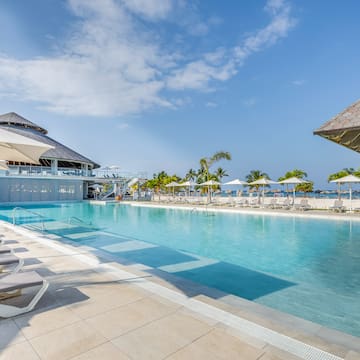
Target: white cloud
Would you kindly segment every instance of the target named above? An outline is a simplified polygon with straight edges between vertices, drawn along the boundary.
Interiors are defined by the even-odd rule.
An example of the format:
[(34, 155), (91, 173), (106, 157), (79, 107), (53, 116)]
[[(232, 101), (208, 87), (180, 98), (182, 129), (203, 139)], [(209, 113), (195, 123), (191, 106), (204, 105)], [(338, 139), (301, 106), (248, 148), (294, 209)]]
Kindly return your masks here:
[(237, 68), (242, 65), (249, 56), (269, 46), (273, 45), (280, 39), (286, 37), (290, 29), (295, 25), (295, 21), (290, 15), (290, 6), (283, 0), (270, 0), (265, 8), (272, 16), (271, 22), (265, 27), (248, 36), (244, 39), (243, 43), (228, 50), (221, 49), (209, 54), (204, 54), (203, 59), (190, 62), (180, 68), (173, 70), (171, 75), (167, 81), (167, 85), (172, 89), (194, 89), (208, 91), (210, 82), (215, 80), (220, 81), (226, 81), (237, 73)]
[(130, 125), (127, 123), (121, 123), (117, 125), (117, 128), (120, 130), (124, 130), (129, 129)]
[(248, 37), (244, 42), (243, 48), (245, 52), (250, 53), (256, 52), (274, 44), (280, 39), (286, 37), (289, 31), (296, 23), (295, 19), (290, 16), (290, 6), (283, 0), (270, 0), (265, 8), (270, 12), (272, 16), (272, 20), (267, 26), (262, 29), (258, 30), (255, 34)]
[[(68, 0), (68, 8), (78, 19), (61, 46), (57, 44), (57, 53), (51, 56), (21, 60), (0, 54), (0, 97), (8, 96), (25, 101), (37, 102), (38, 106), (49, 111), (70, 115), (107, 116), (139, 113), (154, 107), (168, 107), (175, 108), (186, 102), (187, 94), (179, 96), (179, 92), (188, 90), (207, 91), (214, 90), (218, 82), (225, 82), (236, 74), (240, 65), (253, 53), (272, 45), (285, 36), (294, 24), (288, 4), (280, 0), (269, 0), (265, 9), (272, 18), (268, 25), (244, 39), (243, 43), (231, 48), (217, 48), (213, 51), (202, 54), (195, 59), (182, 52), (182, 46), (165, 42), (160, 33), (156, 32), (150, 25), (157, 21), (174, 19), (174, 13), (186, 0)], [(206, 23), (193, 16), (192, 20), (187, 23), (200, 26), (204, 22), (203, 33), (207, 32), (211, 19)], [(143, 21), (136, 20), (139, 15)]]
[(292, 84), (296, 86), (301, 86), (305, 84), (305, 80), (297, 79), (299, 80), (294, 80), (293, 79)]
[(172, 9), (172, 2), (169, 0), (123, 0), (123, 2), (128, 10), (129, 10), (136, 14), (153, 20), (162, 19), (166, 18)]
[(182, 67), (173, 71), (167, 82), (167, 87), (171, 89), (178, 90), (194, 89), (199, 90), (209, 90), (209, 82), (213, 80), (223, 81), (227, 80), (236, 73), (235, 64), (230, 61), (221, 65), (212, 63), (206, 60), (206, 55), (203, 60), (193, 61)]
[(242, 100), (242, 104), (246, 107), (252, 107), (256, 105), (257, 101), (257, 99), (252, 97), (253, 98), (249, 98)]
[(276, 15), (276, 13), (280, 10), (281, 12), (283, 8), (287, 6), (285, 2), (285, 0), (268, 0), (265, 7), (265, 10), (274, 15)]
[(219, 105), (217, 103), (210, 101), (206, 103), (205, 106), (211, 108), (215, 108)]

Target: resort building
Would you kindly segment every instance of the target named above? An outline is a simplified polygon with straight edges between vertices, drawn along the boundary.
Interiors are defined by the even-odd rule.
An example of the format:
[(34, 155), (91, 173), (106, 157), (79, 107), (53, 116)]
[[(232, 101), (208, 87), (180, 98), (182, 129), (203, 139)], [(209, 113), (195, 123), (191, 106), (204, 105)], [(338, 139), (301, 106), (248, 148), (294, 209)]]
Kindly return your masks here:
[(6, 162), (8, 169), (0, 170), (0, 202), (52, 201), (63, 200), (81, 200), (88, 197), (88, 186), (94, 182), (94, 177), (93, 170), (100, 167), (100, 165), (62, 144), (47, 136), (47, 130), (15, 113), (11, 112), (6, 114), (0, 115), (0, 128), (12, 133), (52, 146), (52, 148), (44, 153), (39, 160), (39, 164), (22, 163), (11, 161)]

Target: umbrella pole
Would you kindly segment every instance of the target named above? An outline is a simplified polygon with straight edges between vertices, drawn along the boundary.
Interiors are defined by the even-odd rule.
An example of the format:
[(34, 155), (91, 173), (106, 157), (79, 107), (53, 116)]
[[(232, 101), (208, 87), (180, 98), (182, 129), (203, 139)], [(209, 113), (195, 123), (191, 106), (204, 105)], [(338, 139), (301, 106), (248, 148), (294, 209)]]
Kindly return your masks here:
[(295, 185), (294, 183), (293, 194), (293, 205), (295, 205)]
[(349, 183), (349, 190), (350, 204), (350, 212), (352, 212), (352, 190), (351, 183)]
[(263, 205), (265, 202), (265, 185), (263, 185)]

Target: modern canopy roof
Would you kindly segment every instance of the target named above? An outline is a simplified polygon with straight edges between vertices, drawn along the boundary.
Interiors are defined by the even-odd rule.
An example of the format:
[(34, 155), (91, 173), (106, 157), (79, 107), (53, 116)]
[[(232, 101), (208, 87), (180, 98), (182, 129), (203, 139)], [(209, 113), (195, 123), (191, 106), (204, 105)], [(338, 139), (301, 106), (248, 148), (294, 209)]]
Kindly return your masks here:
[(321, 136), (329, 140), (344, 146), (350, 149), (360, 153), (360, 100), (359, 100), (353, 104), (327, 122), (318, 129), (314, 131), (314, 134)]
[(39, 159), (42, 154), (49, 150), (53, 148), (53, 147), (47, 144), (32, 139), (27, 136), (21, 136), (10, 131), (5, 130), (4, 127), (0, 127), (0, 158), (3, 160), (25, 162), (39, 164)]
[(53, 147), (53, 148), (45, 152), (39, 159), (55, 159), (63, 161), (89, 164), (94, 168), (101, 167), (98, 164), (62, 144), (47, 136), (47, 130), (18, 115), (18, 114), (12, 112), (4, 115), (0, 115), (0, 128), (16, 134), (21, 135), (30, 139), (38, 141)]

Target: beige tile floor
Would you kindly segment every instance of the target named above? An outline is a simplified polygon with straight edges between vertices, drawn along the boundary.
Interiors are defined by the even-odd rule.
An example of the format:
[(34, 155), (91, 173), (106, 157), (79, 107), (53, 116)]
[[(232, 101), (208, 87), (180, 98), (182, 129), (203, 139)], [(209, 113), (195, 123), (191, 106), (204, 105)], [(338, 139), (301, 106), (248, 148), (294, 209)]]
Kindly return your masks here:
[[(24, 271), (35, 270), (48, 279), (51, 284), (34, 311), (11, 319), (0, 319), (0, 359), (19, 359), (23, 360), (42, 359), (78, 359), (207, 359), (259, 359), (263, 360), (290, 359), (298, 359), (293, 355), (273, 347), (260, 339), (256, 339), (222, 324), (137, 286), (134, 281), (116, 280), (106, 272), (98, 272), (91, 266), (36, 241), (25, 237), (0, 224), (0, 232), (7, 241), (7, 245), (13, 247), (17, 255), (25, 259)], [(344, 348), (336, 347), (334, 353), (348, 360), (360, 359), (360, 353)], [(8, 301), (15, 303), (24, 303), (32, 293), (27, 290), (22, 296)], [(198, 296), (203, 301), (216, 306), (217, 301)], [(231, 311), (231, 306), (218, 303), (219, 307)], [(321, 344), (324, 349), (331, 349), (333, 344)], [(166, 286), (166, 281), (154, 278), (153, 280)], [(311, 338), (314, 344), (320, 343)]]

